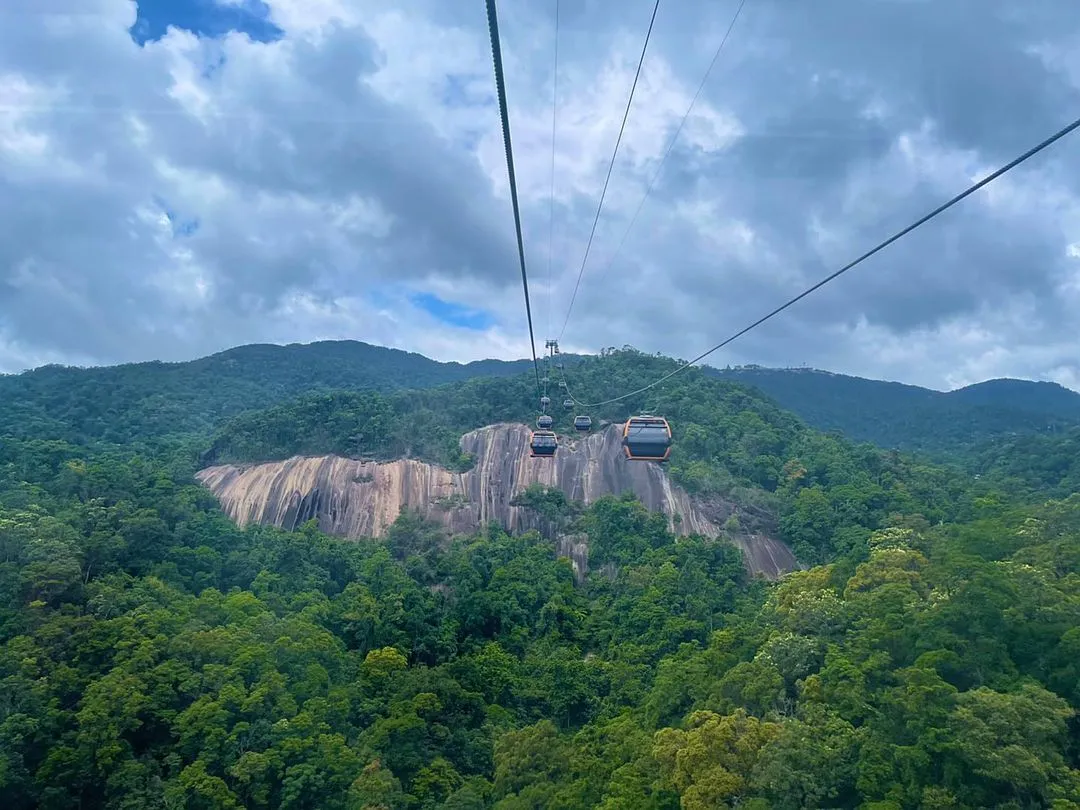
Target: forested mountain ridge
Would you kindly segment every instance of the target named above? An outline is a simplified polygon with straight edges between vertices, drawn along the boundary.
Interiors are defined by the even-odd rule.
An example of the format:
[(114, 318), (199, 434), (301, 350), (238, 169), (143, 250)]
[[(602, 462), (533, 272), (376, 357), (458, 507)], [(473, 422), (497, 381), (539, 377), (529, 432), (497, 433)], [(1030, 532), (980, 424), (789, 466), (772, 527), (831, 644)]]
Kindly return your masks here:
[(46, 436), (77, 442), (95, 439), (125, 441), (211, 430), (221, 419), (255, 407), (262, 407), (314, 390), (368, 390), (389, 391), (437, 385), (476, 377), (513, 376), (531, 367), (531, 361), (484, 360), (465, 364), (436, 362), (418, 354), (352, 341), (327, 341), (308, 344), (272, 345), (244, 345), (193, 361), (173, 363), (153, 362), (89, 368), (47, 366), (16, 375), (0, 375), (0, 434)]
[[(529, 370), (532, 361), (483, 360), (465, 364), (437, 362), (416, 354), (353, 341), (326, 341), (307, 344), (241, 346), (194, 361), (177, 363), (144, 363), (85, 369), (49, 366), (19, 375), (0, 375), (0, 434), (45, 436), (77, 442), (102, 438), (126, 441), (212, 430), (221, 420), (257, 406), (266, 407), (315, 390), (397, 390), (429, 387), (481, 377), (509, 377)], [(1055, 384), (1016, 380), (994, 380), (945, 393), (909, 385), (865, 379), (809, 369), (767, 369), (751, 366), (721, 369), (703, 366), (703, 372), (759, 389), (812, 426), (824, 431), (838, 430), (856, 441), (869, 441), (883, 448), (924, 452), (938, 459), (978, 456), (984, 444), (1024, 435), (1058, 432), (1080, 424), (1080, 395)], [(570, 371), (582, 359), (573, 355), (562, 355)]]
[[(456, 447), (462, 433), (496, 422), (532, 420), (534, 391), (529, 373), (503, 378), (473, 378), (459, 385), (412, 390), (399, 387), (409, 375), (400, 368), (403, 359), (433, 374), (469, 375), (468, 366), (435, 363), (419, 356), (345, 342), (286, 347), (249, 346), (217, 355), (195, 364), (158, 365), (189, 376), (159, 392), (136, 366), (91, 371), (120, 375), (100, 388), (83, 382), (66, 389), (63, 379), (81, 380), (81, 370), (43, 369), (38, 375), (49, 382), (42, 393), (31, 386), (0, 410), (0, 435), (118, 443), (155, 452), (158, 446), (203, 449), (202, 462), (277, 460), (297, 453), (425, 459), (459, 470), (470, 463)], [(819, 472), (812, 477), (818, 487), (783, 487), (785, 457), (800, 432), (797, 421), (767, 400), (726, 384), (700, 387), (713, 370), (690, 370), (648, 397), (617, 404), (594, 415), (602, 420), (620, 421), (635, 410), (652, 409), (669, 413), (678, 429), (688, 428), (676, 443), (670, 468), (676, 481), (698, 496), (715, 492), (755, 507), (764, 505), (778, 515), (787, 510), (820, 511), (815, 530), (789, 531), (786, 538), (805, 562), (823, 561), (849, 540), (834, 530), (842, 524), (873, 530), (897, 507), (880, 498), (881, 472), (863, 473), (863, 482), (846, 489), (837, 486), (840, 480), (855, 481), (848, 472), (842, 479)], [(962, 460), (967, 469), (1028, 497), (1069, 495), (1079, 465), (1068, 436), (1041, 441), (1023, 436), (1009, 439), (1008, 445), (969, 448)], [(608, 398), (624, 392), (627, 380), (638, 386), (675, 367), (675, 361), (630, 350), (607, 350), (599, 357), (569, 359), (567, 376), (579, 398)], [(303, 383), (327, 370), (359, 386), (365, 378), (348, 359), (370, 355), (399, 370), (381, 385), (389, 393), (304, 390)], [(931, 476), (943, 495), (926, 492), (915, 496), (930, 507), (904, 505), (899, 511), (920, 511), (932, 520), (958, 519), (968, 507), (953, 497), (964, 490), (963, 476), (938, 469)], [(923, 475), (907, 462), (883, 456), (874, 469), (908, 470), (894, 481)], [(857, 450), (845, 469), (856, 469), (876, 454)], [(860, 385), (877, 383), (817, 373), (794, 372), (794, 376), (828, 377)], [(799, 502), (779, 503), (786, 492), (798, 492)], [(143, 392), (133, 403), (125, 399), (130, 386)], [(223, 422), (213, 408), (240, 414)], [(573, 413), (566, 413), (558, 424), (566, 431)], [(987, 386), (979, 386), (976, 399), (987, 400)], [(212, 369), (224, 369), (225, 381), (219, 384)], [(1020, 387), (1010, 384), (1006, 393), (1015, 400)], [(286, 393), (295, 388), (308, 391), (296, 399)], [(373, 361), (364, 373), (373, 375), (381, 366)], [(26, 383), (34, 374), (6, 379)], [(908, 394), (925, 398), (928, 393), (915, 388)], [(274, 423), (271, 431), (258, 423), (266, 418)], [(951, 422), (934, 417), (936, 429)], [(1068, 405), (1070, 391), (1054, 407)], [(250, 410), (277, 401), (269, 410)], [(211, 431), (221, 425), (207, 450)], [(756, 414), (748, 423), (750, 403)], [(860, 393), (851, 402), (867, 401)]]
[(1080, 419), (1080, 394), (1057, 383), (1045, 381), (1035, 381), (1007, 378), (997, 378), (973, 384), (945, 393), (947, 398), (974, 405), (987, 405), (1000, 408), (1011, 408), (1058, 418)]
[[(734, 383), (714, 379), (699, 369), (689, 369), (661, 388), (591, 411), (598, 426), (644, 410), (665, 414), (676, 436), (667, 468), (674, 480), (696, 498), (723, 497), (751, 509), (764, 508), (775, 515), (782, 528), (782, 537), (805, 563), (826, 561), (839, 549), (862, 543), (871, 531), (886, 525), (891, 515), (919, 514), (932, 521), (951, 520), (970, 513), (977, 488), (962, 472), (929, 466), (812, 430), (761, 393)], [(474, 379), (462, 384), (413, 391), (313, 393), (263, 410), (246, 412), (224, 423), (201, 458), (202, 465), (280, 461), (295, 455), (314, 456), (331, 455), (387, 461), (412, 457), (463, 472), (475, 461), (459, 447), (460, 436), (468, 431), (499, 423), (529, 423), (535, 416), (536, 382), (530, 373), (502, 379)], [(624, 350), (579, 360), (569, 378), (579, 396), (602, 400), (641, 386), (673, 366), (672, 360)], [(573, 436), (573, 410), (555, 413), (555, 430)]]
[(707, 371), (721, 378), (754, 386), (819, 430), (837, 430), (855, 441), (868, 441), (880, 447), (922, 452), (938, 459), (961, 457), (967, 459), (979, 453), (987, 442), (1007, 440), (1019, 435), (1055, 434), (1080, 425), (1080, 394), (1055, 383), (1007, 379), (990, 380), (947, 392), (942, 392), (901, 383), (872, 380), (811, 369), (772, 369), (749, 366)]
[[(692, 535), (675, 542), (665, 519), (628, 498), (604, 497), (585, 509), (543, 488), (525, 493), (522, 503), (585, 537), (591, 572), (580, 584), (554, 543), (532, 532), (515, 537), (490, 524), (448, 543), (442, 531), (406, 512), (379, 542), (335, 541), (308, 524), (294, 532), (232, 525), (193, 475), (200, 464), (328, 451), (374, 458), (424, 457), (461, 470), (473, 465), (455, 441), (465, 425), (529, 419), (536, 385), (527, 374), (418, 391), (309, 392), (293, 399), (243, 401), (242, 413), (163, 442), (170, 403), (123, 410), (111, 396), (20, 402), (54, 421), (0, 430), (0, 793), (9, 809), (324, 808), (331, 810), (524, 810), (528, 808), (631, 810), (854, 808), (874, 810), (1080, 808), (1080, 495), (1052, 502), (958, 472), (816, 432), (757, 392), (692, 370), (626, 407), (669, 413), (677, 432), (670, 473), (702, 496), (720, 493), (779, 510), (782, 532), (805, 559), (828, 562), (772, 585), (750, 580), (734, 545)], [(626, 352), (581, 361), (569, 378), (582, 398), (603, 399), (672, 366), (670, 360)], [(617, 422), (626, 413), (613, 407), (594, 417)], [(50, 432), (62, 425), (78, 443)]]

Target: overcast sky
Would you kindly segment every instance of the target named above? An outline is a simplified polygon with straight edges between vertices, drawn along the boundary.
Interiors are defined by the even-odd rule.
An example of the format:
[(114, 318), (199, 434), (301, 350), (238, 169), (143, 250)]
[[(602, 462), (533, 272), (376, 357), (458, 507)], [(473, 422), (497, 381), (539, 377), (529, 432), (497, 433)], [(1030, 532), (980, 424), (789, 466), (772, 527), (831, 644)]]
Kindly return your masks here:
[[(528, 355), (528, 340), (484, 6), (479, 0), (112, 0), (5, 0), (0, 6), (0, 372), (52, 362), (91, 364), (194, 358), (238, 344), (350, 338), (412, 350), (444, 361)], [(749, 0), (622, 248), (616, 251), (736, 9), (739, 0), (664, 0), (660, 10), (582, 284), (561, 345), (569, 352), (628, 345), (688, 358), (710, 347), (1080, 115), (1080, 4), (1075, 0)], [(714, 356), (709, 363), (814, 367), (947, 389), (998, 375), (1051, 379), (1080, 390), (1080, 139), (1078, 132)], [(548, 252), (556, 0), (500, 0), (500, 20), (538, 349), (563, 324), (653, 5), (652, 0), (561, 0), (552, 252)]]

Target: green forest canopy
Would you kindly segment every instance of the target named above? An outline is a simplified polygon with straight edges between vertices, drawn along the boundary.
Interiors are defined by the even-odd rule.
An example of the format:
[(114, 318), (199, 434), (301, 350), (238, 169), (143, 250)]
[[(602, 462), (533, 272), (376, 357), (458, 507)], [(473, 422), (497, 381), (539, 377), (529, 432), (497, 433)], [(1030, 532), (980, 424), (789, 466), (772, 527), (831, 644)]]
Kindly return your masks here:
[[(48, 414), (39, 427), (8, 421), (0, 447), (0, 791), (10, 808), (664, 808), (983, 808), (1080, 808), (1080, 495), (1067, 494), (1069, 438), (1043, 437), (1030, 454), (988, 456), (982, 479), (815, 432), (756, 392), (692, 372), (631, 407), (668, 413), (677, 436), (670, 471), (692, 490), (760, 500), (778, 512), (784, 536), (812, 567), (775, 585), (747, 579), (736, 547), (707, 538), (672, 538), (663, 519), (630, 499), (607, 497), (585, 510), (548, 498), (589, 539), (591, 574), (580, 587), (549, 541), (534, 533), (514, 537), (491, 525), (447, 543), (436, 528), (405, 513), (384, 540), (353, 543), (327, 538), (310, 524), (294, 534), (265, 527), (239, 531), (190, 477), (201, 459), (251, 459), (304, 451), (388, 456), (404, 452), (457, 465), (455, 435), (489, 421), (531, 418), (528, 376), (421, 391), (322, 393), (167, 433), (152, 406), (126, 411), (112, 398), (20, 403), (23, 412)], [(606, 398), (670, 361), (627, 352), (582, 363), (575, 379), (590, 398)], [(237, 403), (241, 412), (267, 404), (258, 398)], [(621, 420), (614, 409), (593, 418)]]
[(866, 379), (810, 369), (771, 369), (749, 366), (706, 371), (722, 379), (745, 384), (760, 390), (816, 428), (827, 431), (838, 430), (853, 440), (867, 441), (887, 449), (918, 451), (938, 461), (969, 457), (974, 449), (1022, 437), (1044, 434), (1055, 435), (1080, 426), (1080, 395), (1055, 383), (1004, 379), (990, 380), (945, 393), (907, 384)]
[[(488, 360), (465, 364), (441, 363), (418, 355), (354, 341), (325, 341), (308, 344), (242, 346), (191, 362), (167, 363), (158, 362), (85, 369), (48, 366), (20, 375), (0, 375), (0, 435), (29, 435), (77, 442), (101, 437), (113, 442), (145, 441), (162, 436), (211, 432), (222, 420), (255, 407), (265, 407), (318, 391), (391, 391), (429, 387), (483, 377), (515, 377), (531, 369), (531, 362)], [(1053, 383), (995, 379), (947, 393), (913, 386), (804, 369), (767, 369), (753, 366), (719, 369), (702, 366), (703, 374), (755, 387), (812, 426), (885, 448), (919, 452), (938, 462), (965, 460), (972, 472), (984, 472), (972, 464), (983, 449), (994, 452), (1000, 444), (1042, 434), (1056, 435), (1080, 426), (1080, 395)], [(615, 367), (626, 353), (665, 372), (676, 368), (675, 360), (646, 356), (626, 348), (604, 351)], [(586, 358), (561, 355), (576, 387), (576, 366)], [(614, 374), (601, 375), (600, 387), (623, 393)], [(588, 389), (577, 398), (597, 401)]]

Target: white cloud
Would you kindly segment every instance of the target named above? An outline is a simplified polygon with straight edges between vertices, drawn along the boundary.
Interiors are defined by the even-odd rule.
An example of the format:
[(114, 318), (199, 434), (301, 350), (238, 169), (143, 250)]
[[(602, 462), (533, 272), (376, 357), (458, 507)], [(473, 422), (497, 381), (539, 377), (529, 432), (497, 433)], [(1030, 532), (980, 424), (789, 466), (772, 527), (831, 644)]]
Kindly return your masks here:
[[(263, 43), (235, 33), (212, 41), (178, 29), (140, 49), (129, 36), (136, 5), (128, 0), (21, 0), (0, 14), (0, 371), (64, 358), (79, 363), (188, 358), (243, 342), (355, 338), (458, 360), (529, 355), (487, 29), (481, 9), (427, 0), (269, 0), (270, 19), (286, 36)], [(948, 8), (878, 4), (853, 14), (836, 4), (784, 12), (748, 6), (624, 248), (611, 259), (735, 9), (735, 3), (680, 3), (660, 11), (564, 348), (577, 351), (630, 343), (644, 350), (693, 357), (1059, 127), (1061, 112), (1080, 101), (1074, 46), (1080, 32), (1067, 0), (1046, 3), (1038, 16), (972, 16), (968, 0)], [(1080, 335), (1076, 320), (1080, 150), (1064, 142), (711, 359), (814, 366), (941, 386), (995, 375), (1040, 376), (1074, 385)], [(651, 3), (612, 1), (565, 10), (560, 40), (553, 277), (547, 284), (554, 28), (549, 7), (504, 3), (499, 13), (538, 340), (559, 329), (573, 288), (634, 72)], [(491, 311), (496, 325), (481, 331), (447, 327), (408, 302), (414, 291)], [(1022, 1), (994, 0), (995, 11), (1022, 8)], [(248, 0), (216, 0), (252, 11)]]

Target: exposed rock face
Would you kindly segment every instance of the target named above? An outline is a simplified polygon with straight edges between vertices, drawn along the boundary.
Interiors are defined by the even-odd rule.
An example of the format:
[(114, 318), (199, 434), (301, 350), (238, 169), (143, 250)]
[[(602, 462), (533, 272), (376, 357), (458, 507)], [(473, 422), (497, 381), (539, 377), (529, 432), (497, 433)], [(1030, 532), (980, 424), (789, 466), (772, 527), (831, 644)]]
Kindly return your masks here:
[[(227, 514), (241, 526), (255, 522), (291, 529), (315, 517), (323, 531), (350, 539), (381, 536), (404, 507), (413, 508), (455, 532), (467, 532), (492, 520), (512, 531), (544, 528), (543, 519), (530, 510), (509, 505), (514, 496), (534, 482), (559, 488), (570, 498), (590, 503), (605, 495), (632, 490), (647, 508), (667, 514), (673, 533), (717, 536), (725, 519), (735, 510), (750, 532), (734, 539), (743, 549), (750, 571), (772, 578), (798, 567), (790, 549), (774, 538), (768, 515), (748, 514), (723, 501), (697, 503), (669, 479), (661, 465), (626, 461), (620, 442), (621, 424), (586, 436), (560, 438), (560, 449), (554, 459), (533, 459), (529, 455), (530, 428), (520, 424), (498, 424), (474, 431), (462, 437), (461, 448), (475, 456), (477, 464), (467, 473), (455, 473), (421, 461), (367, 462), (334, 456), (301, 457), (249, 466), (220, 465), (204, 469), (196, 475), (219, 499)], [(582, 574), (587, 563), (587, 551), (580, 539), (559, 540)]]

